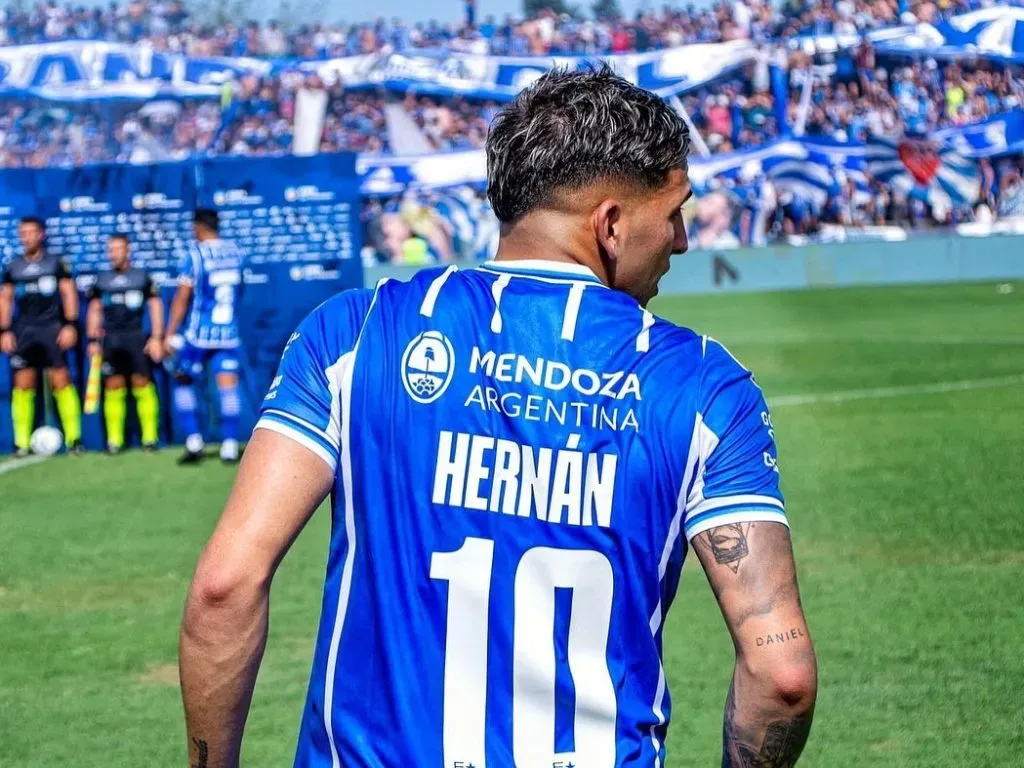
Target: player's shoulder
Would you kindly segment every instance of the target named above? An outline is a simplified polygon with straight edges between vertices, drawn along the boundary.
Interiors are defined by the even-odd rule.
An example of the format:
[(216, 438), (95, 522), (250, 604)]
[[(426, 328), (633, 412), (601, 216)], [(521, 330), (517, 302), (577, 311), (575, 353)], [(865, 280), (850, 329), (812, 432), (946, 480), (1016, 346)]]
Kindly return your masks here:
[(714, 337), (658, 316), (653, 316), (653, 320), (644, 321), (650, 325), (650, 348), (667, 369), (675, 369), (672, 375), (676, 376), (697, 373), (700, 383), (700, 390), (706, 394), (735, 381), (753, 378), (750, 370), (740, 362), (725, 345)]
[(647, 347), (652, 351), (660, 353), (677, 362), (681, 359), (698, 363), (703, 359), (705, 336), (686, 326), (678, 324), (648, 310), (642, 310), (641, 325), (648, 335)]
[(323, 302), (307, 315), (295, 333), (306, 338), (307, 342), (314, 341), (325, 346), (327, 350), (333, 354), (344, 351), (344, 348), (353, 346), (364, 324), (374, 297), (374, 290), (360, 288), (341, 291)]
[(422, 268), (408, 279), (382, 279), (371, 292), (376, 310), (391, 316), (396, 312), (413, 306), (420, 307), (428, 295), (434, 295), (435, 302), (443, 294), (449, 298), (452, 290), (460, 281), (460, 277), (472, 271), (453, 265), (440, 265)]
[(62, 271), (71, 272), (71, 263), (69, 258), (63, 254), (48, 252), (45, 257), (52, 268), (56, 271)]
[(424, 292), (439, 281), (447, 282), (452, 276), (470, 271), (462, 269), (455, 265), (438, 265), (421, 268), (407, 281), (388, 280), (378, 285), (378, 289), (383, 289), (389, 292), (399, 291), (418, 292)]
[(101, 291), (107, 290), (113, 277), (113, 272), (111, 269), (96, 273), (92, 286), (94, 290)]

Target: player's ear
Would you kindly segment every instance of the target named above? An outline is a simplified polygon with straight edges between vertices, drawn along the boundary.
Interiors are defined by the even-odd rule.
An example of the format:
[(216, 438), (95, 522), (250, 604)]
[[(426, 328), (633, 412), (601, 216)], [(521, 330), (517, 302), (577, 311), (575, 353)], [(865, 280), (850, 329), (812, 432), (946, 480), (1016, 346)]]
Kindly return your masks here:
[(615, 262), (622, 248), (623, 227), (622, 208), (620, 201), (615, 198), (607, 198), (596, 207), (593, 214), (593, 225), (596, 239), (598, 243), (602, 258)]

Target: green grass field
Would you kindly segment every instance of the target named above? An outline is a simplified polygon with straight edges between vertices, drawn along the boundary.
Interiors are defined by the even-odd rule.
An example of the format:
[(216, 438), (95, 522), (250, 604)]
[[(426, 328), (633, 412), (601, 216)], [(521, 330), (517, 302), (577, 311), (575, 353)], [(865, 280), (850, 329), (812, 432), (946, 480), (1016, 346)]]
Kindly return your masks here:
[[(804, 603), (819, 655), (820, 689), (815, 724), (802, 766), (1020, 766), (1024, 749), (1024, 521), (1024, 284), (1008, 295), (986, 285), (867, 289), (662, 300), (656, 311), (717, 337), (754, 371), (774, 408), (783, 484), (797, 552)], [(0, 475), (0, 766), (173, 766), (186, 764), (175, 664), (178, 621), (193, 563), (226, 498), (233, 472), (212, 461), (198, 469), (178, 469), (171, 450), (155, 456), (60, 458)], [(269, 644), (247, 729), (245, 765), (290, 766), (318, 613), (329, 520), (321, 512), (296, 544), (275, 582)], [(732, 662), (729, 639), (700, 568), (690, 561), (666, 633), (666, 665), (674, 701), (669, 766), (718, 765), (722, 706)]]

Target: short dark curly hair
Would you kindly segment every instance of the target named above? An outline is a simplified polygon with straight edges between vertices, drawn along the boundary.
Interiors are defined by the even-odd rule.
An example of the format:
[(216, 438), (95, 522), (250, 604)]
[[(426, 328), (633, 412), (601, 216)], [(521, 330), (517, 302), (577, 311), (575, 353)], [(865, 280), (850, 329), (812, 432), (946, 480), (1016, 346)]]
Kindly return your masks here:
[(635, 86), (604, 65), (597, 69), (579, 71), (551, 70), (519, 94), (494, 120), (490, 128), (486, 149), (489, 200), (498, 219), (507, 225), (516, 222), (533, 209), (551, 204), (557, 192), (578, 190), (600, 179), (615, 180), (655, 189), (663, 185), (671, 170), (685, 166), (690, 144), (689, 129), (680, 116), (655, 94)]

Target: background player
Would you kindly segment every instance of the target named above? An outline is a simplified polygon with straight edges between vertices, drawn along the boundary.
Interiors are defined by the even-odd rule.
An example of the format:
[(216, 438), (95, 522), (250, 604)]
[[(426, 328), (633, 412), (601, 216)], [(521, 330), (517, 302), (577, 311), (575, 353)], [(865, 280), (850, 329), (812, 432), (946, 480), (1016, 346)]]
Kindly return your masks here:
[[(125, 425), (127, 413), (127, 384), (129, 379), (136, 405), (144, 450), (153, 451), (157, 447), (159, 422), (159, 400), (151, 375), (150, 360), (158, 364), (163, 358), (163, 334), (164, 316), (163, 305), (155, 285), (147, 272), (131, 265), (129, 240), (124, 234), (115, 234), (108, 239), (108, 254), (112, 269), (99, 274), (89, 293), (87, 324), (90, 357), (102, 354), (104, 382), (104, 411), (108, 453), (118, 454), (125, 444)], [(144, 332), (144, 314), (148, 306), (151, 332), (147, 339)]]
[[(194, 215), (195, 244), (179, 265), (178, 287), (171, 305), (165, 350), (168, 355), (176, 355), (174, 370), (174, 404), (177, 417), (186, 435), (186, 450), (179, 463), (195, 463), (201, 459), (204, 445), (197, 414), (198, 406), (195, 381), (208, 368), (214, 372), (218, 392), (221, 435), (220, 458), (227, 463), (239, 460), (239, 422), (241, 402), (239, 396), (240, 342), (236, 314), (242, 286), (243, 254), (235, 244), (220, 238), (217, 211), (199, 208)], [(182, 339), (176, 334), (187, 318)]]
[(49, 380), (60, 418), (66, 444), (71, 454), (81, 454), (81, 408), (78, 392), (72, 384), (64, 353), (74, 348), (78, 341), (79, 297), (65, 259), (45, 251), (45, 223), (37, 217), (24, 217), (19, 224), (19, 234), (24, 254), (6, 265), (0, 278), (0, 351), (11, 356), (11, 366), (13, 371), (12, 414), (16, 455), (27, 456), (35, 417), (36, 370), (48, 370)]
[(673, 599), (689, 540), (701, 560), (732, 635), (737, 658), (725, 712), (723, 766), (791, 766), (808, 739), (816, 687), (816, 661), (799, 600), (771, 418), (752, 376), (717, 342), (656, 318), (645, 309), (673, 255), (687, 249), (681, 209), (688, 197), (686, 124), (662, 100), (605, 70), (549, 74), (525, 90), (495, 119), (487, 142), (488, 194), (502, 227), (497, 260), (477, 269), (441, 268), (334, 297), (303, 322), (285, 353), (222, 518), (200, 560), (185, 612), (181, 641), (181, 679), (193, 760), (212, 767), (234, 765), (267, 631), (269, 584), (289, 544), (329, 492), (335, 506), (321, 621), (295, 765), (614, 767), (663, 765), (669, 706), (661, 660), (663, 618)]

